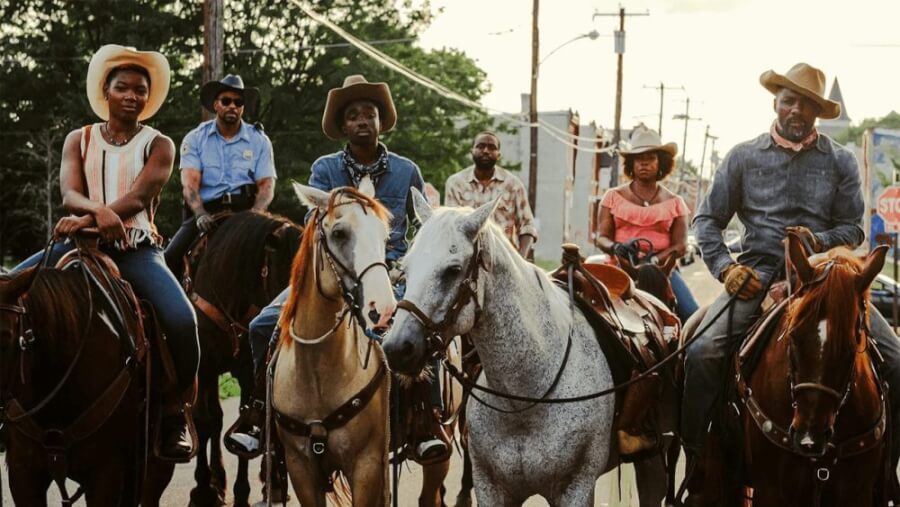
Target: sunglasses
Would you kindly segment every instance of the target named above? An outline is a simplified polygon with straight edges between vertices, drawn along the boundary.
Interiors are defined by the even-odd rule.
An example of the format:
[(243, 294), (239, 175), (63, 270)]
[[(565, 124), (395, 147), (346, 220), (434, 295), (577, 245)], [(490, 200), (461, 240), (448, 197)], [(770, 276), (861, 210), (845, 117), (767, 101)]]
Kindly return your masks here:
[(219, 99), (219, 101), (223, 106), (228, 107), (233, 103), (234, 103), (236, 107), (243, 107), (245, 103), (244, 99), (241, 98), (233, 99), (229, 97), (224, 97)]

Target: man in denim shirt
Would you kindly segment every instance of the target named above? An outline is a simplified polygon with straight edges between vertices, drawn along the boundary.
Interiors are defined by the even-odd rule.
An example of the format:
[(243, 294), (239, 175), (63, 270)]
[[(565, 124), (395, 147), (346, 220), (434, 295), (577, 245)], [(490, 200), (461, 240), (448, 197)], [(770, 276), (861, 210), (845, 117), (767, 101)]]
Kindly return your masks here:
[[(726, 291), (712, 304), (699, 328), (703, 330), (737, 291), (729, 340), (727, 316), (718, 319), (687, 349), (682, 424), (682, 438), (689, 455), (698, 456), (705, 441), (711, 409), (721, 393), (727, 354), (734, 349), (755, 317), (764, 296), (762, 289), (775, 272), (784, 254), (783, 240), (788, 229), (798, 232), (813, 250), (820, 252), (839, 245), (859, 246), (864, 239), (863, 224), (864, 205), (858, 165), (853, 154), (814, 128), (816, 118), (836, 118), (840, 113), (840, 105), (823, 97), (825, 78), (820, 70), (801, 62), (783, 76), (769, 70), (760, 77), (761, 84), (775, 94), (774, 107), (777, 117), (769, 131), (732, 149), (717, 170), (711, 190), (695, 216), (693, 226), (706, 263), (712, 275), (724, 283)], [(871, 332), (885, 361), (882, 374), (891, 386), (892, 421), (897, 435), (896, 423), (900, 421), (900, 343), (882, 316), (874, 309), (869, 312)], [(736, 213), (745, 228), (741, 254), (736, 263), (731, 257), (723, 240), (722, 232)], [(892, 456), (897, 457), (896, 445)]]
[[(383, 83), (368, 83), (362, 75), (346, 77), (343, 87), (330, 90), (322, 122), (324, 134), (334, 140), (345, 138), (349, 141), (343, 150), (319, 158), (313, 163), (309, 185), (327, 192), (337, 187), (350, 186), (372, 195), (392, 213), (391, 228), (386, 254), (386, 262), (392, 267), (406, 254), (408, 247), (406, 237), (408, 228), (415, 217), (410, 198), (410, 187), (423, 191), (424, 183), (420, 169), (410, 160), (388, 151), (386, 146), (378, 141), (379, 133), (390, 131), (396, 124), (397, 114), (387, 85)], [(262, 371), (268, 344), (273, 337), (278, 317), (291, 289), (288, 287), (252, 321), (249, 327), (251, 347), (257, 372)], [(259, 422), (249, 421), (244, 426), (226, 437), (226, 447), (247, 454), (259, 449)], [(447, 444), (433, 434), (415, 443), (417, 457), (427, 459), (449, 452)], [(436, 368), (431, 385), (431, 400), (435, 409), (441, 409), (441, 395), (438, 371)], [(398, 279), (398, 271), (392, 268), (391, 273), (397, 297), (401, 299), (406, 287)]]

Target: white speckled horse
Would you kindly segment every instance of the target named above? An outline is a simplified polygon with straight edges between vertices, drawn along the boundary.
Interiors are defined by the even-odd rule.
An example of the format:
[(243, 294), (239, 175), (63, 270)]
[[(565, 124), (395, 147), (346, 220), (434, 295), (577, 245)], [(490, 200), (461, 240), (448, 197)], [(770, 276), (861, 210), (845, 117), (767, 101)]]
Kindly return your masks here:
[[(436, 326), (444, 339), (467, 333), (474, 343), (485, 370), (478, 383), (500, 391), (531, 397), (563, 398), (589, 394), (612, 386), (610, 370), (591, 327), (577, 308), (573, 313), (567, 293), (559, 289), (543, 271), (523, 260), (489, 217), (496, 207), (496, 200), (473, 211), (462, 208), (443, 208), (432, 211), (419, 193), (413, 191), (416, 210), (423, 224), (404, 262), (407, 275), (407, 296), (383, 345), (392, 369), (411, 375), (419, 373), (435, 346), (427, 337)], [(502, 507), (520, 505), (531, 495), (542, 495), (552, 506), (593, 507), (596, 480), (608, 467), (615, 399), (613, 395), (577, 403), (532, 405), (477, 393), (487, 403), (512, 413), (500, 412), (471, 399), (467, 408), (476, 498), (479, 505)], [(568, 340), (572, 345), (565, 360)]]

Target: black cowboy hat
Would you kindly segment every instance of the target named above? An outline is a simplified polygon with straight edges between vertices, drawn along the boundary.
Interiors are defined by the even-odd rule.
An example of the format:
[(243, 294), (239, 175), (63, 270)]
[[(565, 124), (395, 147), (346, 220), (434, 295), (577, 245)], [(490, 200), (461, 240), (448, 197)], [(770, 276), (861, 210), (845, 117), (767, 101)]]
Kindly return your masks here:
[(229, 74), (218, 81), (212, 81), (205, 83), (201, 89), (200, 98), (202, 106), (210, 112), (215, 113), (214, 103), (219, 94), (224, 91), (232, 91), (240, 93), (244, 97), (245, 105), (248, 109), (256, 106), (259, 99), (259, 92), (257, 88), (245, 87), (241, 75)]

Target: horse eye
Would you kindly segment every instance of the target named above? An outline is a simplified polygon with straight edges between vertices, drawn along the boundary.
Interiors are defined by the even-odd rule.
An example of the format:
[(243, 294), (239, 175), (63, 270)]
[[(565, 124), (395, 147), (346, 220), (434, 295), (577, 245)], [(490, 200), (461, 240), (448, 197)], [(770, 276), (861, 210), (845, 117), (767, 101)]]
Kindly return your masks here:
[(347, 237), (347, 232), (342, 229), (335, 229), (331, 231), (331, 238), (337, 241), (342, 241), (346, 239)]
[(442, 277), (446, 280), (452, 279), (456, 277), (460, 274), (462, 270), (461, 266), (457, 265), (453, 265), (446, 268), (443, 273)]

